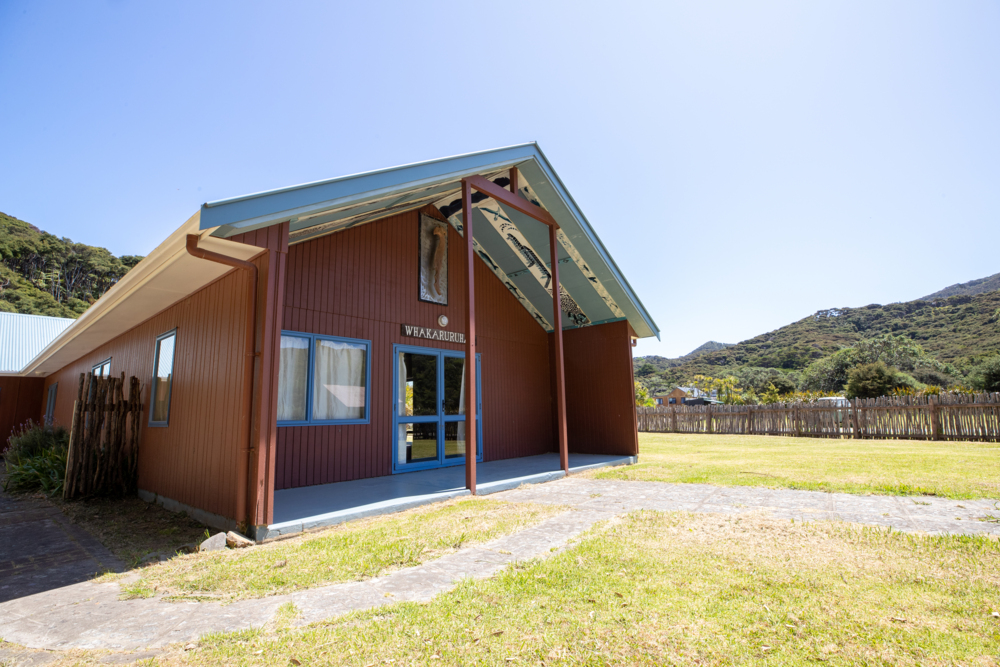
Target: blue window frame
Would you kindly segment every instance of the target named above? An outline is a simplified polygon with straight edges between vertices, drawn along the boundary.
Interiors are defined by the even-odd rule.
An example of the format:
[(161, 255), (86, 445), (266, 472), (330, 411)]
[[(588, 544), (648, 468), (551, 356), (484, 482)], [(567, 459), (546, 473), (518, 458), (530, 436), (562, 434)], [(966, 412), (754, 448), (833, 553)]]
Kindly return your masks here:
[(110, 376), (111, 362), (111, 357), (91, 367), (92, 369), (92, 374), (97, 377), (101, 377), (105, 378)]
[(149, 418), (148, 425), (152, 427), (165, 427), (169, 426), (169, 420), (176, 342), (176, 329), (157, 336), (154, 347), (153, 373), (150, 402)]
[[(394, 474), (432, 468), (464, 465), (464, 446), (458, 446), (466, 419), (464, 413), (457, 414), (463, 408), (461, 391), (447, 390), (446, 369), (451, 361), (465, 359), (465, 352), (426, 347), (397, 344), (393, 346), (392, 458)], [(410, 398), (413, 414), (400, 414), (408, 398), (399, 394), (409, 386), (411, 392), (420, 392), (411, 382), (401, 381), (401, 354), (419, 355), (434, 363), (433, 374), (435, 379), (433, 391), (424, 401), (423, 409), (418, 405), (419, 399)], [(477, 394), (477, 462), (483, 459), (481, 356), (476, 354)], [(434, 443), (435, 450), (424, 456), (410, 455), (419, 438), (418, 431), (423, 431), (425, 442)], [(401, 451), (401, 438), (405, 439), (407, 449)], [(414, 370), (410, 368), (406, 372), (409, 376)], [(457, 450), (449, 453), (449, 447)]]
[[(282, 331), (279, 359), (279, 378), (277, 426), (340, 424), (370, 424), (371, 342), (366, 340), (289, 331)], [(359, 367), (358, 361), (362, 361), (363, 367)], [(357, 384), (363, 379), (363, 387)]]

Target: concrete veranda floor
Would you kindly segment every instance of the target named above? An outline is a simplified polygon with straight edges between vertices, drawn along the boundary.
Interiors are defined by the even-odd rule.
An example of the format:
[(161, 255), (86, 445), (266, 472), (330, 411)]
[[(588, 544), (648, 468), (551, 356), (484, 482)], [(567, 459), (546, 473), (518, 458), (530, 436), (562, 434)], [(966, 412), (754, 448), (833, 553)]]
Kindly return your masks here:
[[(465, 466), (454, 466), (351, 481), (281, 490), (275, 493), (274, 510), (274, 523), (269, 526), (267, 535), (258, 535), (259, 540), (375, 515), (399, 511), (426, 504), (469, 494), (465, 486)], [(484, 495), (516, 488), (524, 484), (532, 484), (550, 481), (564, 477), (557, 453), (477, 463), (477, 494)], [(594, 468), (636, 463), (636, 456), (569, 454), (570, 474)]]

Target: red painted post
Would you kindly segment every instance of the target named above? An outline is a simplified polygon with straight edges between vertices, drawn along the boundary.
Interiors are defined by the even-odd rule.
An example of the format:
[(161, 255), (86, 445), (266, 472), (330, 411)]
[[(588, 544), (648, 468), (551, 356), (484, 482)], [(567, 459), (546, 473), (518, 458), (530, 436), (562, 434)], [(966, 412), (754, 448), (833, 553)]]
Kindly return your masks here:
[(558, 251), (557, 232), (558, 228), (554, 225), (549, 225), (549, 232), (553, 304), (553, 322), (555, 339), (557, 406), (557, 426), (561, 469), (568, 474), (569, 470), (565, 394), (565, 381), (563, 335), (561, 320), (561, 300), (558, 263)]
[(466, 421), (466, 486), (472, 495), (476, 494), (477, 409), (475, 302), (474, 273), (474, 256), (471, 190), (471, 186), (463, 179), (462, 191), (463, 231), (466, 249), (466, 343), (465, 347), (466, 397), (465, 415)]

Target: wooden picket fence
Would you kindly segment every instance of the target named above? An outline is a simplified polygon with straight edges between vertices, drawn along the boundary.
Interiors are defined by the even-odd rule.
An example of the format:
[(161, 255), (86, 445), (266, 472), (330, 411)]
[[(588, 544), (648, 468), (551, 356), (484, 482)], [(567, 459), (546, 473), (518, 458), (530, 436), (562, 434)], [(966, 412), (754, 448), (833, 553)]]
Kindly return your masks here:
[(137, 378), (131, 377), (128, 382), (128, 396), (124, 396), (125, 376), (101, 378), (82, 372), (73, 413), (64, 489), (64, 498), (98, 495), (128, 495), (136, 493), (138, 450), (142, 411), (141, 386)]
[(1000, 441), (1000, 393), (976, 394), (943, 394), (939, 396), (899, 396), (851, 400), (848, 405), (838, 406), (813, 403), (786, 403), (744, 406), (737, 405), (671, 406), (637, 407), (638, 429), (644, 432), (708, 433), (840, 438), (992, 441)]

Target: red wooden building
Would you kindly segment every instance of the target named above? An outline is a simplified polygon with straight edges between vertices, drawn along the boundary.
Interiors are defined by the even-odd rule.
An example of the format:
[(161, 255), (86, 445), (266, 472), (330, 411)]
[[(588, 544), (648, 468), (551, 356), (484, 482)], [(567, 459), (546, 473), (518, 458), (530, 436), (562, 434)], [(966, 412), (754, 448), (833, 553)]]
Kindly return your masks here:
[(39, 399), (51, 397), (54, 420), (68, 424), (80, 373), (100, 369), (142, 378), (148, 414), (140, 445), (139, 484), (142, 495), (221, 527), (243, 524), (260, 539), (274, 520), (275, 494), (281, 490), (451, 466), (465, 466), (467, 485), (475, 490), (475, 463), (559, 451), (565, 469), (567, 452), (637, 455), (631, 357), (632, 340), (659, 334), (655, 324), (536, 144), (528, 144), (322, 181), (207, 204), (29, 363), (20, 376), (45, 378)]

